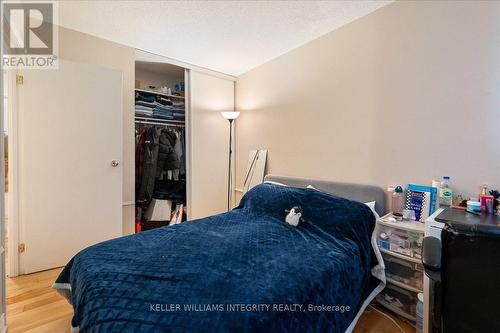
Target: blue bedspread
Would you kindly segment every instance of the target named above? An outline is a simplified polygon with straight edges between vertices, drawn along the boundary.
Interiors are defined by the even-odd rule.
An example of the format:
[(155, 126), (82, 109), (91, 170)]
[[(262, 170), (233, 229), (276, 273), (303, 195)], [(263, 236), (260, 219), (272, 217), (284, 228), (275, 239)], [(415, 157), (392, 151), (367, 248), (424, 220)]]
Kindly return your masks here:
[[(299, 189), (263, 183), (246, 194), (238, 207), (231, 212), (104, 242), (90, 247), (77, 254), (67, 265), (57, 280), (55, 286), (71, 285), (71, 299), (74, 309), (73, 326), (79, 328), (81, 332), (344, 332), (349, 326), (363, 302), (379, 282), (370, 273), (371, 268), (378, 264), (371, 243), (371, 237), (375, 222), (372, 212), (366, 205), (309, 189)], [(296, 228), (284, 222), (285, 210), (301, 205), (305, 221)]]

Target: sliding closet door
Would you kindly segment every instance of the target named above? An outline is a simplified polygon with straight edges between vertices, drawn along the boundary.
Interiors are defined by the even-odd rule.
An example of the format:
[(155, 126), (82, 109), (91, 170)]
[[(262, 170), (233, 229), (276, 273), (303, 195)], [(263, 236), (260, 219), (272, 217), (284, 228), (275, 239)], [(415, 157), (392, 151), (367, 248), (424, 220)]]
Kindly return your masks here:
[(189, 147), (190, 149), (188, 165), (190, 169), (190, 182), (188, 186), (188, 207), (191, 219), (199, 218), (227, 211), (228, 146), (229, 140), (229, 128), (228, 121), (221, 116), (221, 111), (232, 111), (234, 107), (234, 82), (229, 80), (216, 77), (190, 70), (188, 84), (189, 92), (190, 112), (188, 122)]
[(19, 164), (19, 241), (24, 247), (19, 255), (19, 273), (24, 274), (63, 266), (79, 251), (90, 245), (122, 235), (122, 227), (122, 77), (121, 72), (84, 64), (61, 60), (58, 70), (28, 70), (24, 72), (24, 84), (18, 87), (19, 132), (18, 136)]

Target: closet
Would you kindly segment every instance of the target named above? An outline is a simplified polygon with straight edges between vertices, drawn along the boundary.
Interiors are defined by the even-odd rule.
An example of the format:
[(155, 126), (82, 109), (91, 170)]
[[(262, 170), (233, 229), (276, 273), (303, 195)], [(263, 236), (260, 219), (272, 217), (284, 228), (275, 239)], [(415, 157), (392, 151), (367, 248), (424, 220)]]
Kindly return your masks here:
[(187, 219), (187, 206), (186, 187), (187, 177), (186, 156), (186, 120), (185, 69), (171, 64), (139, 61), (135, 62), (135, 134), (136, 138), (135, 175), (136, 232), (148, 230), (159, 227), (181, 223)]

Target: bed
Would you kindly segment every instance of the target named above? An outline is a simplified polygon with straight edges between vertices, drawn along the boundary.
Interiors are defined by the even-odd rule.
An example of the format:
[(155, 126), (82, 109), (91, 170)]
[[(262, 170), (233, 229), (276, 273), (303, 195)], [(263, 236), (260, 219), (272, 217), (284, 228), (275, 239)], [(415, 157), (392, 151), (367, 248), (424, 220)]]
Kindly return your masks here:
[[(373, 211), (362, 202), (376, 201), (375, 211), (383, 214), (384, 192), (378, 187), (266, 175), (266, 183), (255, 187), (244, 195), (239, 206), (230, 212), (99, 243), (81, 251), (67, 264), (53, 286), (73, 305), (72, 332), (98, 332), (350, 332), (364, 309), (385, 285), (384, 265), (373, 237), (375, 219)], [(303, 220), (296, 228), (284, 222), (286, 210), (299, 205), (303, 212)], [(311, 184), (315, 189), (304, 188)]]

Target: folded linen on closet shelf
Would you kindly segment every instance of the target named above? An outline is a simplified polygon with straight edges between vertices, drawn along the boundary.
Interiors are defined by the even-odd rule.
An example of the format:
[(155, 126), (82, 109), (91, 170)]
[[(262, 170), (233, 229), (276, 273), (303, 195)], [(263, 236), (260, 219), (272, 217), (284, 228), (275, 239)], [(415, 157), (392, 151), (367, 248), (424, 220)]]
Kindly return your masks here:
[(153, 111), (153, 117), (163, 118), (164, 119), (173, 120), (174, 118), (174, 117), (171, 111), (163, 111), (155, 109)]
[(173, 118), (176, 120), (185, 120), (185, 114), (180, 112), (173, 112)]
[(135, 115), (150, 116), (148, 117), (153, 116), (153, 108), (140, 105), (136, 105), (135, 108)]
[(146, 102), (153, 103), (155, 100), (155, 96), (153, 95), (147, 95), (139, 93), (136, 93), (136, 97), (135, 95), (136, 100)]
[(154, 113), (153, 112), (152, 110), (141, 110), (136, 109), (135, 111), (135, 115), (141, 116), (152, 117)]
[(157, 101), (161, 104), (164, 105), (173, 105), (173, 102), (169, 99), (161, 97), (159, 97)]
[(153, 108), (157, 107), (167, 109), (173, 109), (175, 108), (171, 105), (166, 105), (161, 103), (157, 101), (152, 102), (136, 101), (135, 104), (137, 106), (141, 106)]
[(174, 118), (173, 113), (173, 111), (171, 107), (161, 106), (156, 106), (153, 110), (153, 114), (156, 118), (156, 116), (161, 117), (167, 119), (172, 119)]
[(156, 102), (148, 102), (140, 101), (136, 101), (135, 104), (137, 106), (141, 106), (153, 108), (157, 106), (158, 103)]
[(175, 109), (171, 106), (157, 105), (156, 104), (155, 109), (162, 111), (166, 111), (170, 112), (174, 110)]
[(153, 107), (139, 105), (135, 105), (135, 109), (138, 110), (152, 111), (153, 109)]

